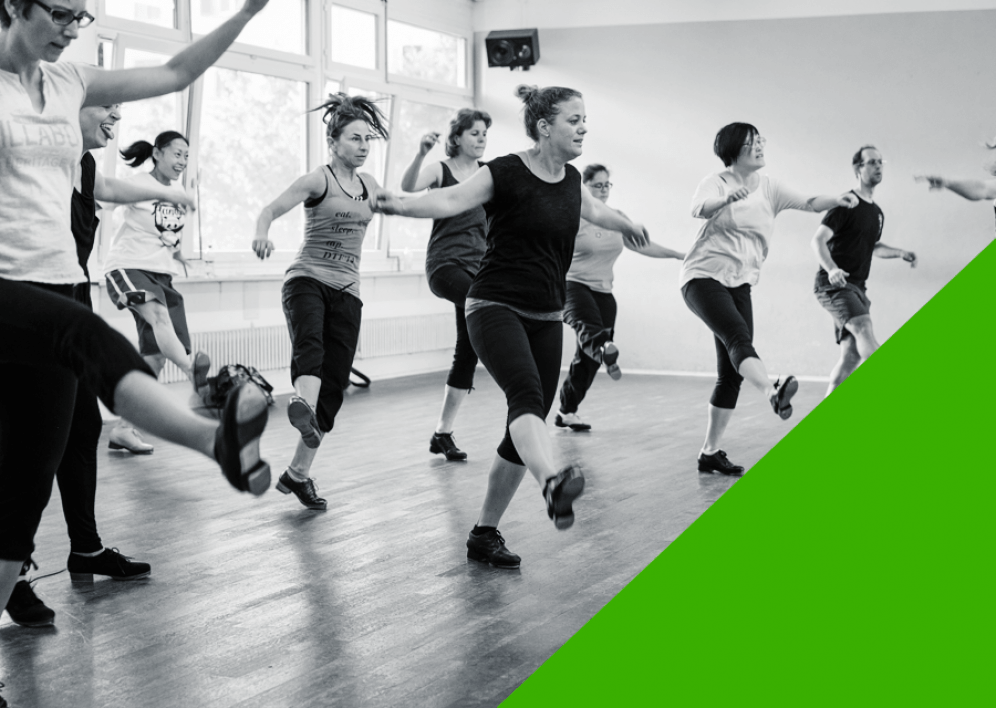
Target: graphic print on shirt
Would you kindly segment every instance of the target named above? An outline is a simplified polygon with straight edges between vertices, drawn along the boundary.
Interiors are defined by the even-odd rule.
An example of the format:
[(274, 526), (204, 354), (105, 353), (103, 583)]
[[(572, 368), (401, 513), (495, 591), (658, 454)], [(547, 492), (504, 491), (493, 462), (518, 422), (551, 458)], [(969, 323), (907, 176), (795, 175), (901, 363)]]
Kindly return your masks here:
[(11, 115), (10, 119), (0, 120), (0, 144), (4, 148), (1, 152), (5, 169), (39, 169), (58, 170), (75, 169), (76, 159), (74, 147), (80, 144), (73, 127), (63, 116), (43, 116), (22, 113)]
[(186, 208), (169, 202), (155, 201), (152, 208), (155, 227), (159, 233), (160, 240), (168, 247), (173, 248), (181, 241), (180, 231), (185, 227)]
[[(346, 249), (342, 241), (333, 239), (313, 241), (310, 245), (311, 256), (329, 262), (343, 262), (351, 264), (357, 264), (357, 258)], [(326, 230), (334, 234), (359, 234), (361, 240), (366, 230), (345, 226), (335, 225)], [(348, 211), (338, 211), (334, 213), (334, 218), (355, 222), (361, 215)]]

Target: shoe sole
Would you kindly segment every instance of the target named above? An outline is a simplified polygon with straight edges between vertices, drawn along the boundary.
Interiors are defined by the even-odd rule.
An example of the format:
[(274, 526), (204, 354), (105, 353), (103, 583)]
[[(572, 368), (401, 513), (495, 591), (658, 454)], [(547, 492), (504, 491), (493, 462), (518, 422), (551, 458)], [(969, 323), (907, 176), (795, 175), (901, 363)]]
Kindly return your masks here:
[(498, 569), (519, 569), (521, 564), (522, 563), (508, 564), (502, 564), (492, 561), (486, 553), (481, 552), (468, 548), (468, 552), (467, 555), (468, 559), (487, 564)]
[(591, 430), (592, 426), (589, 424), (569, 424), (563, 423), (561, 418), (558, 416), (554, 421), (556, 427), (564, 428), (568, 428), (575, 432), (587, 432)]
[(606, 370), (611, 379), (616, 381), (621, 379), (622, 373), (620, 368), (617, 364), (614, 364), (606, 366)]
[(603, 349), (602, 356), (602, 363), (607, 367), (615, 366), (619, 356), (619, 349), (613, 344), (609, 344)]
[(306, 403), (298, 401), (291, 401), (287, 410), (288, 418), (292, 426), (298, 430), (306, 446), (311, 449), (317, 449), (322, 441), (322, 436), (317, 426), (317, 422), (313, 413)]
[[(270, 486), (270, 466), (260, 456), (260, 440), (268, 420), (267, 402), (265, 397), (255, 385), (245, 384), (231, 392), (222, 413), (222, 424), (217, 433), (225, 442), (224, 449), (227, 453), (226, 458), (217, 460), (225, 477), (237, 490), (249, 492), (256, 496), (262, 495)], [(236, 473), (231, 455), (238, 449), (238, 468)], [(230, 396), (237, 396), (234, 404)]]
[[(323, 505), (314, 505), (306, 503), (297, 497), (304, 507), (311, 510), (327, 511), (327, 503)], [(276, 490), (284, 494), (295, 494), (293, 490), (286, 486), (281, 482), (277, 481)]]
[(798, 390), (798, 382), (794, 376), (790, 376), (779, 391), (777, 399), (779, 404), (778, 414), (781, 419), (786, 420), (792, 416), (793, 409), (790, 403), (791, 400)]
[(448, 461), (466, 461), (468, 456), (465, 452), (453, 453), (449, 453), (433, 443), (430, 443), (429, 451), (433, 454), (443, 454)]
[(574, 522), (574, 517), (572, 505), (575, 500), (582, 495), (585, 483), (583, 475), (578, 471), (576, 476), (565, 481), (561, 487), (561, 492), (557, 501), (554, 505), (553, 521), (558, 530), (564, 530), (571, 527)]
[(208, 375), (211, 365), (210, 359), (206, 353), (197, 351), (192, 368), (193, 379), (192, 381), (195, 392), (203, 397), (203, 391), (208, 385)]
[(108, 444), (108, 449), (113, 450), (125, 450), (132, 454), (139, 455), (152, 455), (155, 449), (143, 450), (138, 450), (110, 441)]
[(93, 583), (95, 575), (103, 577), (108, 577), (113, 580), (122, 582), (131, 581), (147, 578), (151, 576), (151, 570), (148, 572), (132, 576), (121, 577), (97, 573), (70, 573), (71, 582), (76, 583)]
[(28, 628), (41, 628), (54, 626), (54, 616), (51, 620), (37, 621), (27, 621), (19, 620), (11, 616), (11, 620), (17, 625)]
[(722, 469), (713, 467), (706, 465), (699, 464), (698, 469), (699, 473), (713, 473), (713, 472), (729, 476), (742, 476), (746, 470), (742, 469), (738, 471), (726, 471)]

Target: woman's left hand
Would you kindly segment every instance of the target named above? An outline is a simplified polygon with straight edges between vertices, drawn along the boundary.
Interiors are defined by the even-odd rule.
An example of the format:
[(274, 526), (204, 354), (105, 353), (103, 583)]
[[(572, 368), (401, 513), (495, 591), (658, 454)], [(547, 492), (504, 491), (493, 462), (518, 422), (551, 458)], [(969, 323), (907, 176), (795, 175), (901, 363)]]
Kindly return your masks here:
[(649, 234), (644, 226), (640, 224), (634, 224), (633, 228), (624, 233), (624, 237), (631, 247), (638, 249), (645, 247), (650, 241)]
[(851, 192), (847, 192), (838, 197), (837, 203), (839, 207), (852, 208), (858, 205), (859, 201), (857, 196)]
[(912, 269), (917, 266), (917, 257), (915, 253), (911, 251), (905, 251), (902, 256), (902, 259), (906, 262), (910, 263)]

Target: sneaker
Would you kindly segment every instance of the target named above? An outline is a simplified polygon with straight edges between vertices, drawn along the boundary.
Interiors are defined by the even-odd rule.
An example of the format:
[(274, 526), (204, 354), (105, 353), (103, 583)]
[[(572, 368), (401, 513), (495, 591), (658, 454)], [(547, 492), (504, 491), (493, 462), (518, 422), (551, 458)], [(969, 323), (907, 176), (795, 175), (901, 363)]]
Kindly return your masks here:
[(151, 567), (148, 563), (136, 562), (131, 558), (120, 553), (117, 548), (106, 548), (102, 553), (96, 556), (84, 556), (71, 552), (67, 561), (67, 568), (73, 582), (92, 582), (94, 575), (108, 576), (115, 580), (124, 581), (136, 580), (151, 576)]
[(519, 569), (521, 560), (519, 556), (511, 552), (506, 548), (504, 539), (498, 530), (494, 529), (481, 534), (470, 533), (466, 544), (468, 549), (467, 557), (472, 560), (487, 563), (494, 567), (504, 569)]
[(210, 392), (208, 379), (211, 363), (209, 356), (204, 351), (197, 351), (191, 355), (191, 379), (195, 392), (202, 397)]
[(742, 476), (745, 472), (745, 468), (730, 462), (725, 452), (720, 450), (713, 454), (707, 455), (701, 452), (698, 458), (698, 472), (718, 472), (725, 475)]
[(44, 604), (34, 592), (31, 583), (26, 580), (18, 580), (13, 589), (5, 608), (13, 621), (19, 625), (32, 628), (45, 627), (54, 625), (55, 612)]
[(580, 417), (575, 413), (561, 413), (556, 414), (555, 425), (562, 428), (569, 428), (573, 431), (578, 432), (583, 432), (591, 430), (591, 425), (584, 423)]
[(782, 384), (780, 378), (774, 385), (775, 391), (769, 399), (773, 409), (783, 420), (788, 419), (792, 414), (793, 409), (790, 402), (792, 398), (798, 390), (798, 381), (794, 376), (789, 375)]
[(299, 431), (306, 446), (312, 449), (318, 448), (320, 444), (324, 434), (319, 428), (316, 413), (309, 403), (302, 397), (295, 395), (290, 398), (287, 410), (288, 417), (292, 425)]
[(279, 479), (276, 489), (284, 494), (289, 494), (293, 492), (304, 506), (310, 509), (323, 511), (327, 509), (327, 501), (323, 498), (319, 497), (317, 493), (317, 486), (313, 478), (309, 478), (302, 482), (298, 481), (291, 476), (286, 470)]
[(109, 438), (108, 448), (112, 450), (126, 450), (132, 454), (145, 455), (153, 454), (154, 446), (142, 440), (137, 430), (131, 427), (123, 426), (117, 426), (111, 432)]
[(229, 391), (221, 417), (221, 421), (215, 435), (215, 458), (229, 482), (239, 491), (247, 491), (257, 496), (263, 494), (270, 486), (270, 467), (259, 455), (259, 442), (267, 422), (268, 415), (266, 398), (258, 386), (245, 384)]
[(444, 454), (447, 460), (452, 461), (462, 461), (467, 459), (467, 454), (456, 446), (454, 438), (452, 433), (434, 433), (430, 441), (430, 446), (429, 451), (434, 454)]
[(614, 380), (619, 380), (622, 375), (621, 370), (617, 363), (619, 354), (619, 350), (613, 342), (608, 342), (601, 347), (602, 358), (602, 362), (605, 366), (608, 374)]
[(543, 492), (547, 506), (548, 514), (558, 530), (564, 530), (573, 525), (574, 519), (572, 504), (582, 493), (584, 488), (584, 477), (579, 466), (570, 464), (553, 477), (547, 480)]

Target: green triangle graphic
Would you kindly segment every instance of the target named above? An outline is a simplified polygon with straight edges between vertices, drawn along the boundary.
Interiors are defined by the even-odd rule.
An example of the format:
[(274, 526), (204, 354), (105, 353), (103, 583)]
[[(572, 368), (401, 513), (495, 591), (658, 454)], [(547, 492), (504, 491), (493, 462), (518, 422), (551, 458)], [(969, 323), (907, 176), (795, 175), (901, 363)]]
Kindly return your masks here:
[(846, 705), (992, 705), (996, 635), (993, 595), (996, 572), (996, 461), (990, 447), (996, 427), (996, 331), (996, 245), (990, 245), (901, 329), (829, 399), (820, 405), (502, 704), (504, 708), (540, 706)]

